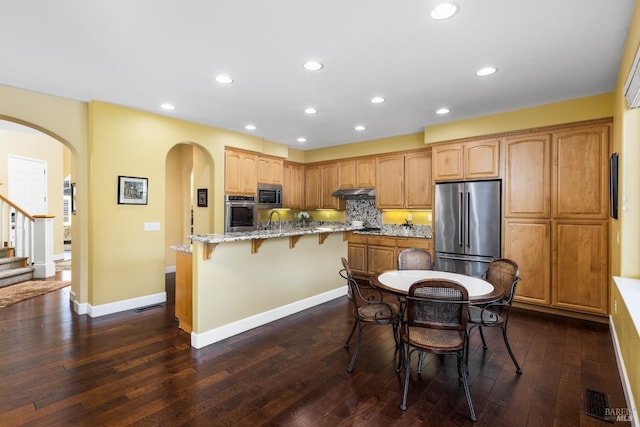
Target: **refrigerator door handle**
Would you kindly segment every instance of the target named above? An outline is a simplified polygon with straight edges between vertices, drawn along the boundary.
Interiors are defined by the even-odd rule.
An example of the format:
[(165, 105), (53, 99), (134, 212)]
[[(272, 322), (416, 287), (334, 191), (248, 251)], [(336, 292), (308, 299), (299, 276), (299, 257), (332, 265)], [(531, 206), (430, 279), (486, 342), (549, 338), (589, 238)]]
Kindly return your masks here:
[(463, 245), (463, 230), (464, 226), (463, 223), (464, 219), (463, 214), (463, 192), (459, 192), (459, 198), (458, 203), (459, 201), (458, 212), (458, 226), (459, 230), (458, 235), (458, 245), (461, 246)]
[(467, 205), (465, 210), (466, 212), (465, 236), (466, 244), (465, 242), (466, 247), (470, 247), (470, 231), (469, 233), (470, 219), (471, 199), (471, 193), (467, 191)]

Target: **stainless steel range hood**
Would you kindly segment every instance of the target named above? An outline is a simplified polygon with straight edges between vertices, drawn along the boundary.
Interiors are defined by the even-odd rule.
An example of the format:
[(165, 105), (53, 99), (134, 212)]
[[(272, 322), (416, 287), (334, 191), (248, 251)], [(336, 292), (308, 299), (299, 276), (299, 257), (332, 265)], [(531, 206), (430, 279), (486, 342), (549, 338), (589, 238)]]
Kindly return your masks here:
[(340, 197), (346, 199), (374, 199), (376, 192), (374, 187), (370, 187), (368, 188), (341, 189), (331, 194), (335, 197)]

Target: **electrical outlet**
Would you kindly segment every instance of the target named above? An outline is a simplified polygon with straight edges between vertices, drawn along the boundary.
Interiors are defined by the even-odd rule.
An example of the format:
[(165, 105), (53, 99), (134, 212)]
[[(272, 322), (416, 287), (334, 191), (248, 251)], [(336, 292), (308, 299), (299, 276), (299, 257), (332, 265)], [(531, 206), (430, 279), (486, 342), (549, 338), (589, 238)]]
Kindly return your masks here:
[(412, 214), (408, 214), (407, 216), (407, 220), (410, 221), (412, 221), (413, 217), (412, 218)]
[(329, 219), (330, 218), (330, 214), (328, 213), (326, 213), (326, 218)]
[(613, 308), (614, 314), (617, 314), (617, 300), (614, 300)]
[(428, 221), (432, 221), (432, 215), (430, 212), (428, 215)]

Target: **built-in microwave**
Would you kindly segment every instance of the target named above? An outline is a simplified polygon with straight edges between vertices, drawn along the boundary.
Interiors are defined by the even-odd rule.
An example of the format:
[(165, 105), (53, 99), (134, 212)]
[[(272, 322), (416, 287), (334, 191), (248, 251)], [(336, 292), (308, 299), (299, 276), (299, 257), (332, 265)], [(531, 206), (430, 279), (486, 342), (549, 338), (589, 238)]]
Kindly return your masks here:
[(266, 184), (257, 184), (257, 208), (282, 208), (282, 185)]
[(225, 195), (225, 233), (232, 232), (244, 232), (256, 230), (256, 217), (255, 212), (256, 204), (254, 196), (247, 196)]

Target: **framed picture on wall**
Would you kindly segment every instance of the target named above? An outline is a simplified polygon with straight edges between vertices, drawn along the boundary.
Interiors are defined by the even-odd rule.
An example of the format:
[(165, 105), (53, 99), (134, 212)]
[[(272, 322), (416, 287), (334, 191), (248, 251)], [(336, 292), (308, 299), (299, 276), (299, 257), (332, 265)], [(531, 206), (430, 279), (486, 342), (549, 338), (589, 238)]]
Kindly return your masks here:
[(77, 183), (73, 182), (71, 184), (71, 212), (72, 214), (76, 214), (76, 184)]
[(197, 192), (197, 206), (200, 207), (207, 207), (208, 205), (208, 189), (198, 189)]
[(124, 176), (118, 176), (118, 204), (142, 205), (146, 205), (148, 201), (148, 178), (143, 178)]

